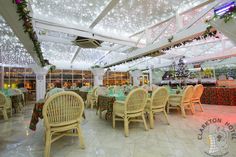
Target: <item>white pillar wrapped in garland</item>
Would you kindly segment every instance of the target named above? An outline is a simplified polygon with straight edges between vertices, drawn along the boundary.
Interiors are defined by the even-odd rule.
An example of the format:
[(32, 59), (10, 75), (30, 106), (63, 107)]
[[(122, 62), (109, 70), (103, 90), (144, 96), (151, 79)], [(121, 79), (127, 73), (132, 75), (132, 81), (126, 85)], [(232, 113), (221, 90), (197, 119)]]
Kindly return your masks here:
[(149, 85), (151, 86), (153, 83), (153, 79), (152, 81), (153, 76), (152, 73), (153, 67), (149, 67)]
[(96, 67), (95, 68), (91, 68), (91, 71), (94, 76), (94, 86), (104, 85), (103, 84), (103, 76), (105, 73), (105, 69), (104, 68)]
[(130, 75), (132, 76), (133, 80), (133, 86), (139, 86), (140, 82), (140, 76), (142, 76), (142, 71), (137, 69), (138, 70), (134, 70), (130, 71)]
[(36, 65), (33, 65), (31, 66), (36, 76), (36, 101), (41, 100), (39, 99), (44, 99), (46, 92), (46, 76), (51, 66), (52, 65), (44, 66), (46, 67), (41, 67), (35, 64)]

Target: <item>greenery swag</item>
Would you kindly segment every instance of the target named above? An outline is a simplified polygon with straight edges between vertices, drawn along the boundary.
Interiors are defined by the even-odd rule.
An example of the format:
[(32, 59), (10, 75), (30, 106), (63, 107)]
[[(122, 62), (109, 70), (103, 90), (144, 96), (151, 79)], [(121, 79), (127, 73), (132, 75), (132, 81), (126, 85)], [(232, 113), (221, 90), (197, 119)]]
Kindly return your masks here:
[(45, 66), (45, 61), (44, 61), (40, 45), (40, 41), (39, 43), (36, 33), (33, 28), (32, 23), (32, 22), (31, 18), (29, 14), (30, 12), (27, 7), (27, 5), (28, 5), (26, 0), (13, 0), (13, 3), (16, 4), (17, 12), (19, 16), (19, 20), (22, 20), (23, 22), (24, 33), (28, 33), (28, 34), (34, 45), (34, 50), (35, 50), (38, 57), (39, 58), (42, 65), (43, 66)]

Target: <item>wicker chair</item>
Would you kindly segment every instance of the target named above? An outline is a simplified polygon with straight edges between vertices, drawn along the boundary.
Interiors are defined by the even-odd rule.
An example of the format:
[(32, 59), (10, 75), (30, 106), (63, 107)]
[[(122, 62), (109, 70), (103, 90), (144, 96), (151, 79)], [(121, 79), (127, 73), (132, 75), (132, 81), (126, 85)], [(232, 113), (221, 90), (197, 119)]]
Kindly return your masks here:
[(153, 84), (151, 86), (152, 91), (154, 91), (159, 87), (157, 85)]
[[(125, 136), (127, 137), (129, 134), (129, 130), (128, 126), (131, 121), (138, 122), (143, 122), (146, 130), (148, 130), (147, 127), (144, 115), (144, 108), (146, 104), (147, 100), (147, 93), (144, 89), (140, 88), (139, 88), (132, 90), (128, 95), (125, 101), (115, 101), (115, 102), (113, 106), (113, 128), (115, 128), (115, 121), (124, 121), (124, 128)], [(136, 119), (139, 117), (141, 117), (141, 119)]]
[(181, 110), (181, 112), (184, 118), (185, 116), (186, 118), (185, 109), (190, 109), (192, 113), (193, 114), (194, 114), (194, 110), (192, 104), (193, 88), (193, 86), (187, 86), (184, 91), (182, 95), (171, 95), (170, 94), (167, 108), (167, 112), (169, 113), (169, 109), (173, 109), (180, 108)]
[(154, 128), (154, 117), (155, 113), (163, 112), (167, 121), (168, 125), (169, 123), (169, 121), (166, 113), (165, 108), (167, 104), (168, 98), (169, 97), (167, 89), (165, 87), (161, 87), (157, 89), (153, 92), (152, 96), (147, 103), (146, 108), (145, 106), (145, 111), (149, 113), (150, 129)]
[(92, 90), (92, 93), (88, 93), (87, 98), (87, 102), (86, 103), (88, 108), (90, 105), (92, 110), (93, 108), (93, 107), (96, 103), (96, 91), (98, 87), (94, 87)]
[(142, 86), (143, 89), (148, 92), (150, 89), (150, 87), (146, 84)]
[(47, 99), (43, 107), (43, 111), (44, 123), (46, 135), (46, 140), (44, 156), (49, 157), (50, 155), (51, 144), (60, 138), (64, 136), (78, 136), (79, 138), (80, 146), (81, 148), (85, 148), (83, 137), (80, 125), (82, 115), (84, 108), (84, 103), (81, 97), (77, 94), (73, 92), (69, 91), (64, 91), (59, 93), (58, 93), (51, 96)]
[(194, 90), (192, 100), (193, 107), (195, 108), (195, 105), (199, 105), (200, 108), (203, 113), (203, 108), (201, 103), (201, 99), (200, 101), (203, 92), (204, 90), (204, 88), (202, 84), (199, 84), (194, 86)]
[(4, 119), (4, 120), (8, 120), (8, 116), (7, 114), (9, 113), (11, 117), (12, 115), (12, 107), (10, 98), (6, 97), (1, 91), (0, 93), (0, 111), (2, 112)]

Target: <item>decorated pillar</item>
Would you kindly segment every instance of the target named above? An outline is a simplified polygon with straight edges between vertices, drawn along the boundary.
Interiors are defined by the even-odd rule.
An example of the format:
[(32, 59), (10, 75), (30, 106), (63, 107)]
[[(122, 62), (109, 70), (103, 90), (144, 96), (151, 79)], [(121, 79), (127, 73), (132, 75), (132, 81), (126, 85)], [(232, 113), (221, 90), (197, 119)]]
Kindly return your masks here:
[(51, 66), (52, 65), (44, 66), (46, 67), (41, 67), (35, 64), (36, 65), (33, 65), (31, 66), (36, 76), (36, 101), (41, 100), (39, 99), (44, 99), (46, 92), (46, 76)]
[(95, 68), (91, 68), (91, 72), (93, 73), (94, 77), (94, 86), (104, 85), (103, 84), (103, 76), (105, 73), (105, 72), (104, 68), (96, 67)]
[(140, 82), (140, 76), (142, 76), (142, 71), (137, 69), (138, 70), (134, 70), (130, 71), (130, 75), (132, 76), (133, 80), (133, 86), (139, 86)]
[(0, 66), (0, 88), (4, 88), (4, 67), (2, 66)]

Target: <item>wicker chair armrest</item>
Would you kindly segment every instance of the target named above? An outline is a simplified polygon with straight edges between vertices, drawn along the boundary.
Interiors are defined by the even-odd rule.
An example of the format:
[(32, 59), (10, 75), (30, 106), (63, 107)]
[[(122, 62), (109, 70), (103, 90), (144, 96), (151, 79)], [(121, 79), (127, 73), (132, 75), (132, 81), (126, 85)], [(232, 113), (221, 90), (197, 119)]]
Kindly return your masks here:
[(126, 103), (123, 101), (116, 101), (113, 103), (124, 105)]

